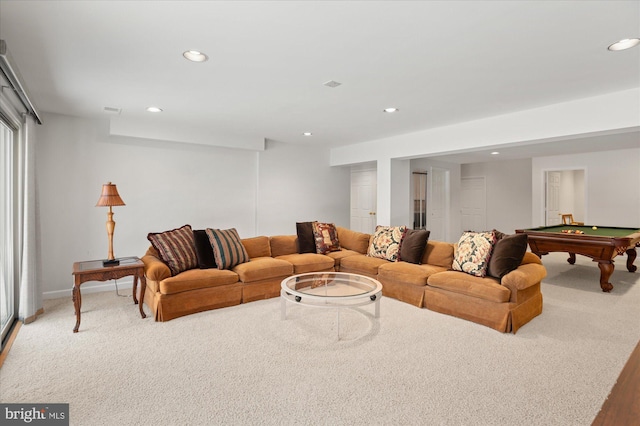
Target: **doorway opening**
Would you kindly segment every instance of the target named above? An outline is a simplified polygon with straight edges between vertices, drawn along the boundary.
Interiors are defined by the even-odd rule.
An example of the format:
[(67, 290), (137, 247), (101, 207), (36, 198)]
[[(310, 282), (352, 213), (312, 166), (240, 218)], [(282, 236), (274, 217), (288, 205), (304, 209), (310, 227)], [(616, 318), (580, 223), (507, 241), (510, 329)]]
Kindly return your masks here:
[(569, 170), (551, 170), (545, 172), (545, 226), (561, 225), (563, 214), (572, 214), (575, 221), (580, 222), (586, 222), (585, 193), (585, 169), (573, 169)]
[(412, 171), (413, 179), (413, 229), (426, 229), (427, 223), (426, 221), (427, 217), (426, 210), (427, 188), (427, 179), (428, 173), (425, 171)]

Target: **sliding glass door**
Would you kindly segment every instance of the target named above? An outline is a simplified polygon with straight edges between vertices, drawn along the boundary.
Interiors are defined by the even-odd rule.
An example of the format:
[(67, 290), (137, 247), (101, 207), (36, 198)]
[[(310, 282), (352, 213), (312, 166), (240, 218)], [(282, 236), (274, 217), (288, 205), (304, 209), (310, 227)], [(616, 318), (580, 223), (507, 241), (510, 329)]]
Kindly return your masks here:
[(15, 267), (14, 244), (14, 189), (15, 185), (14, 178), (14, 149), (15, 145), (14, 132), (0, 117), (0, 319), (1, 339), (3, 343), (17, 315), (15, 301), (15, 282), (14, 273)]

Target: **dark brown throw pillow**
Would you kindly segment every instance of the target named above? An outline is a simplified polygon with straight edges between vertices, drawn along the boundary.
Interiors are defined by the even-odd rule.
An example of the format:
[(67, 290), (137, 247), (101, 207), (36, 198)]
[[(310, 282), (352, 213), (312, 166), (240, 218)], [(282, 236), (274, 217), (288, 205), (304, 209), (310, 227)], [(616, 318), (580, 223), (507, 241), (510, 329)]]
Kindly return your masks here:
[(215, 259), (213, 249), (208, 236), (205, 230), (193, 230), (196, 253), (198, 262), (199, 269), (207, 269), (216, 268)]
[(416, 264), (421, 264), (422, 259), (430, 233), (430, 230), (418, 230), (410, 229), (406, 231), (400, 246), (400, 251), (398, 261), (403, 261)]
[(296, 222), (296, 228), (298, 240), (298, 253), (316, 253), (316, 249), (315, 238), (313, 230), (313, 222)]
[(527, 234), (520, 234), (506, 235), (495, 243), (489, 262), (487, 275), (500, 279), (508, 273), (518, 268), (521, 263), (527, 249), (527, 245), (528, 241)]

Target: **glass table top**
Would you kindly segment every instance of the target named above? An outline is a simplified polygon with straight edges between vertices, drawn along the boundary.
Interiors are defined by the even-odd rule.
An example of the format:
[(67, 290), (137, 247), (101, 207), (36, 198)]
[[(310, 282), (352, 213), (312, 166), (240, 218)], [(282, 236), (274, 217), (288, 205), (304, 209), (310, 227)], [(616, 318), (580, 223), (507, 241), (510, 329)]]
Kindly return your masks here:
[(353, 297), (366, 295), (371, 293), (375, 293), (381, 290), (381, 285), (377, 280), (361, 275), (348, 273), (330, 272), (324, 273), (314, 273), (295, 275), (282, 281), (282, 288), (294, 294), (298, 294), (310, 296), (329, 297)]

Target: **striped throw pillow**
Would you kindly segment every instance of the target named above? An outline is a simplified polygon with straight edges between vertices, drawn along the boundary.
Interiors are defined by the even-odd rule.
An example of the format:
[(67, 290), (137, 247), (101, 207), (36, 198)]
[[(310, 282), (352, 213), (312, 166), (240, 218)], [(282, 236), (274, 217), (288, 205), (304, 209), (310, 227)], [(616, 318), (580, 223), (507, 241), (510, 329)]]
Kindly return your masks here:
[(207, 228), (206, 231), (213, 249), (216, 264), (218, 269), (230, 269), (239, 264), (247, 262), (250, 260), (249, 256), (235, 228), (223, 230)]
[(161, 259), (170, 269), (172, 275), (176, 275), (186, 270), (197, 268), (198, 264), (193, 233), (192, 229), (190, 225), (184, 225), (183, 227), (160, 233), (148, 233), (147, 238), (158, 252)]

